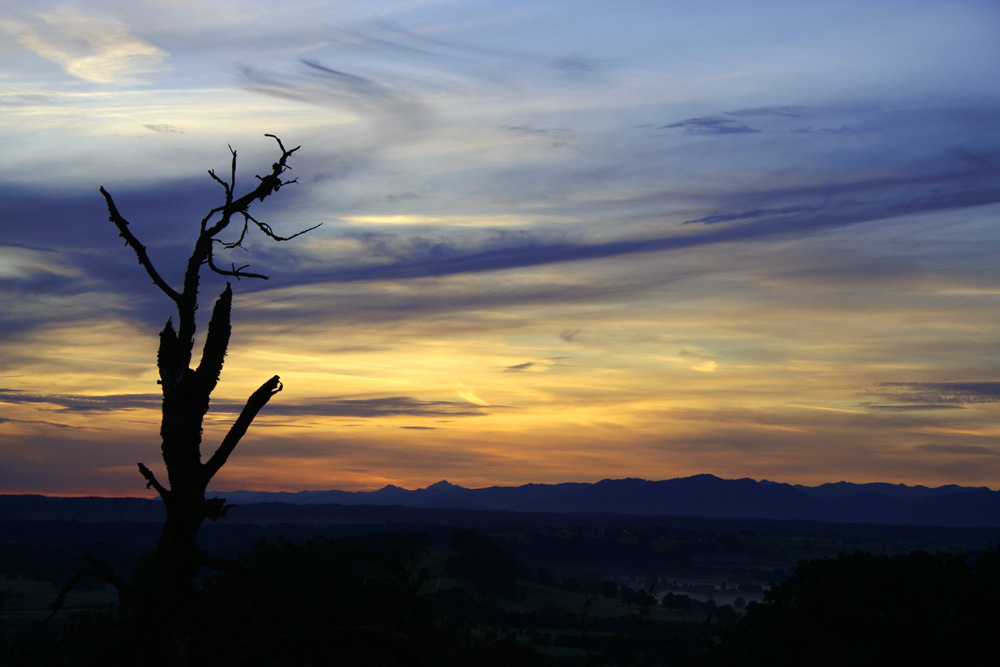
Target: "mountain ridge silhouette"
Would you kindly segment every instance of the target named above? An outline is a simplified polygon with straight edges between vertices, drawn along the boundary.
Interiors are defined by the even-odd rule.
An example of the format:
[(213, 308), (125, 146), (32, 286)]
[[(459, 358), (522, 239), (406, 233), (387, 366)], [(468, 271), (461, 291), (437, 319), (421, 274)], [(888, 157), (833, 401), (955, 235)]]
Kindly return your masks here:
[(635, 478), (605, 479), (595, 483), (572, 482), (552, 484), (526, 484), (518, 486), (495, 486), (473, 489), (443, 481), (412, 491), (391, 484), (376, 491), (311, 491), (287, 492), (213, 491), (231, 503), (260, 503), (275, 502), (303, 505), (394, 505), (417, 508), (488, 510), (533, 513), (607, 513), (646, 516), (699, 516), (713, 518), (750, 518), (825, 521), (839, 523), (872, 523), (958, 526), (1000, 526), (1000, 492), (983, 487), (965, 487), (952, 484), (939, 487), (911, 486), (900, 484), (834, 482), (813, 487), (746, 478), (724, 479), (708, 474), (656, 481)]

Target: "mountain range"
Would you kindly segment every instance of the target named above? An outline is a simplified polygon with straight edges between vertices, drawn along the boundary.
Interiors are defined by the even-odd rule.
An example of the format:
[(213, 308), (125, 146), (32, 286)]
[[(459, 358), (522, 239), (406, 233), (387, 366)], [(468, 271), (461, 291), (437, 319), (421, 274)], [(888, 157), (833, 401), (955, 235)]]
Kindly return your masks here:
[(375, 491), (340, 491), (260, 492), (242, 491), (214, 492), (232, 504), (273, 503), (305, 505), (394, 506), (449, 509), (488, 510), (529, 513), (610, 513), (645, 516), (697, 516), (715, 518), (748, 518), (825, 521), (839, 523), (902, 524), (973, 527), (1000, 527), (1000, 492), (983, 487), (941, 486), (935, 488), (883, 483), (858, 484), (841, 482), (812, 487), (748, 479), (729, 480), (705, 474), (668, 480), (608, 479), (595, 483), (532, 484), (471, 489), (443, 481), (412, 491), (391, 485)]

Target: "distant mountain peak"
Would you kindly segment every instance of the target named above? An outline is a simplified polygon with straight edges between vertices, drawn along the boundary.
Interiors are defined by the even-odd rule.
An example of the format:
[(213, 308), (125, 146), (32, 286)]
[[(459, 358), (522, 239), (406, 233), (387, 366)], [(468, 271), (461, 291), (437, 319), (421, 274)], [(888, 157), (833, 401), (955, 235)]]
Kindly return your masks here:
[(732, 481), (730, 480), (725, 480), (713, 474), (707, 473), (703, 473), (690, 476), (686, 478), (679, 478), (684, 479), (704, 481), (709, 481), (707, 480), (716, 481), (714, 480), (723, 481)]
[(388, 484), (373, 493), (384, 494), (406, 492), (407, 490), (401, 487), (392, 484)]
[(446, 480), (442, 480), (427, 487), (425, 490), (437, 490), (435, 491), (454, 489), (460, 489), (464, 487), (452, 484)]

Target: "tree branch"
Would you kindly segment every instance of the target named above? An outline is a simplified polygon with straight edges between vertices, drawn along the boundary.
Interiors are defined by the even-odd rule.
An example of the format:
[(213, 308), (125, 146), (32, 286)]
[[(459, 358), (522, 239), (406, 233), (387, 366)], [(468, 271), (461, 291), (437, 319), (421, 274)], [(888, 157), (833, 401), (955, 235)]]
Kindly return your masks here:
[(231, 198), (231, 189), (229, 184), (216, 175), (214, 170), (210, 169), (208, 172), (212, 179), (219, 183), (224, 189), (227, 197), (228, 202)]
[(280, 176), (291, 167), (287, 166), (287, 159), (296, 151), (300, 149), (300, 145), (288, 151), (277, 136), (270, 134), (264, 135), (275, 139), (283, 153), (278, 161), (272, 165), (272, 173), (266, 176), (256, 176), (260, 183), (254, 191), (234, 202), (234, 208), (241, 211), (246, 210), (250, 202), (255, 198), (261, 201), (274, 192), (278, 191), (282, 185), (298, 182), (296, 178), (289, 181), (282, 181)]
[(62, 607), (67, 596), (82, 578), (89, 576), (101, 579), (115, 586), (120, 595), (128, 594), (131, 590), (131, 586), (121, 577), (112, 570), (109, 566), (93, 556), (83, 555), (84, 560), (92, 566), (83, 569), (76, 573), (58, 595), (56, 600), (49, 605), (52, 610), (48, 617), (42, 623), (48, 623)]
[(250, 426), (257, 414), (267, 403), (273, 395), (281, 391), (283, 387), (277, 374), (260, 386), (248, 399), (243, 409), (218, 448), (208, 461), (203, 465), (202, 476), (202, 481), (205, 486), (224, 464)]
[(173, 326), (172, 320), (168, 320), (164, 328), (160, 333), (160, 341), (157, 356), (157, 367), (161, 378), (159, 382), (165, 390), (179, 383), (189, 360), (186, 347), (182, 347)]
[(245, 217), (250, 221), (251, 221), (266, 235), (273, 240), (281, 242), (288, 241), (315, 229), (322, 225), (322, 222), (316, 225), (298, 232), (287, 237), (282, 237), (274, 233), (272, 228), (266, 223), (257, 220), (251, 216), (246, 212), (244, 212)]
[(213, 239), (214, 243), (221, 245), (225, 249), (235, 249), (237, 248), (245, 250), (243, 243), (249, 230), (249, 222), (252, 218), (248, 213), (244, 212), (244, 223), (238, 239), (234, 241), (224, 241), (220, 239)]
[(209, 325), (201, 360), (196, 372), (202, 391), (210, 395), (219, 380), (227, 351), (231, 333), (231, 318), (232, 291), (229, 283), (216, 302)]
[(224, 269), (216, 265), (212, 254), (209, 254), (207, 262), (210, 269), (216, 274), (235, 278), (238, 280), (241, 278), (254, 278), (266, 280), (270, 279), (266, 275), (243, 271), (249, 265), (245, 265), (238, 267), (231, 263), (231, 269)]
[(146, 488), (154, 488), (165, 502), (169, 495), (169, 490), (162, 486), (157, 480), (151, 470), (142, 463), (141, 462), (137, 465), (142, 476), (147, 480), (147, 484)]
[[(259, 182), (258, 186), (235, 200), (236, 169), (237, 155), (230, 145), (232, 156), (230, 181), (226, 182), (211, 169), (208, 174), (225, 189), (226, 200), (223, 205), (212, 209), (201, 221), (201, 233), (199, 241), (206, 244), (196, 249), (196, 253), (212, 272), (226, 277), (267, 279), (266, 275), (244, 271), (247, 265), (239, 267), (232, 263), (229, 270), (215, 264), (212, 247), (215, 242), (227, 249), (243, 248), (242, 244), (246, 236), (249, 223), (253, 222), (265, 235), (276, 241), (288, 241), (320, 226), (316, 225), (287, 237), (278, 236), (269, 225), (258, 220), (249, 214), (249, 209), (254, 201), (262, 201), (285, 185), (296, 183), (298, 179), (282, 180), (281, 175), (291, 168), (287, 163), (288, 158), (301, 147), (286, 149), (280, 139), (274, 135), (266, 134), (277, 142), (282, 153), (277, 162), (272, 165), (271, 173), (265, 176), (256, 176)], [(245, 220), (239, 237), (234, 241), (225, 241), (216, 237), (230, 225), (234, 214), (241, 214)], [(220, 216), (216, 222), (210, 225), (210, 220), (216, 215)]]
[(106, 201), (109, 213), (109, 219), (119, 229), (119, 234), (134, 251), (139, 261), (156, 286), (175, 302), (180, 301), (181, 295), (167, 284), (165, 280), (159, 275), (148, 256), (146, 249), (130, 231), (128, 221), (121, 216), (109, 192), (101, 185), (100, 190)]

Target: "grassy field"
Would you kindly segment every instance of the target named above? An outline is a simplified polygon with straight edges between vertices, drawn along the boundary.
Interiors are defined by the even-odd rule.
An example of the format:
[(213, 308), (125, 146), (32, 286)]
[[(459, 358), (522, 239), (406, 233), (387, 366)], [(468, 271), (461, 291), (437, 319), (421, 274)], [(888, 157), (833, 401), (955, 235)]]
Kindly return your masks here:
[[(3, 596), (3, 605), (0, 617), (5, 624), (18, 624), (44, 620), (51, 614), (50, 605), (55, 601), (60, 591), (55, 582), (20, 579), (0, 579), (0, 592)], [(117, 592), (111, 584), (98, 583), (76, 587), (67, 597), (59, 616), (65, 617), (75, 612), (84, 611), (113, 610), (117, 603)]]

